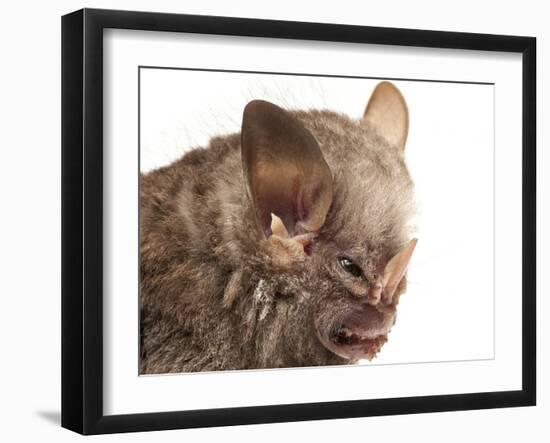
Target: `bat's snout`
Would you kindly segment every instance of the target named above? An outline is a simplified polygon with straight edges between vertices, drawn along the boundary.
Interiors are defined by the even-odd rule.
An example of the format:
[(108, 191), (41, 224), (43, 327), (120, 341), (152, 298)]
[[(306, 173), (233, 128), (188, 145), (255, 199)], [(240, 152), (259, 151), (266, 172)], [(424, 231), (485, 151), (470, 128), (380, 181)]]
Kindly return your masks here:
[(333, 323), (325, 338), (321, 340), (328, 349), (341, 357), (352, 360), (367, 359), (372, 359), (387, 340), (387, 336), (395, 321), (395, 311), (383, 312), (368, 304), (364, 304), (356, 307), (350, 312)]

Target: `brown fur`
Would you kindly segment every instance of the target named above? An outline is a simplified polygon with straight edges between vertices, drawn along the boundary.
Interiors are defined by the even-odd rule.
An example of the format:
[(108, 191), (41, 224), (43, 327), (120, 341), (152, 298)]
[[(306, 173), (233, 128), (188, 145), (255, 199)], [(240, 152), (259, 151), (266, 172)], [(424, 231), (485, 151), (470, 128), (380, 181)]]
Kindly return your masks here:
[[(413, 212), (412, 185), (401, 150), (396, 145), (390, 145), (370, 123), (327, 111), (312, 110), (288, 113), (307, 129), (319, 146), (333, 176), (333, 198), (325, 220), (305, 255), (273, 236), (266, 240), (258, 229), (251, 201), (247, 194), (241, 159), (241, 135), (237, 134), (212, 139), (208, 147), (193, 149), (176, 162), (141, 177), (141, 244), (141, 373), (155, 373), (346, 364), (356, 361), (337, 355), (324, 346), (315, 325), (327, 325), (368, 289), (338, 268), (337, 257), (343, 253), (352, 256), (373, 282), (383, 271), (384, 266), (409, 240), (409, 219)], [(404, 278), (397, 292), (402, 292), (405, 286)]]

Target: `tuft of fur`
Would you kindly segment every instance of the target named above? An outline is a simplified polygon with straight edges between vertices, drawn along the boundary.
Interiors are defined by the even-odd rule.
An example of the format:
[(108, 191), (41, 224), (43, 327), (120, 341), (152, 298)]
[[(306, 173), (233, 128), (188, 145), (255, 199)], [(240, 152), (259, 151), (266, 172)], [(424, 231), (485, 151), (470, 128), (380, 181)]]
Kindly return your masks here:
[(335, 318), (349, 306), (349, 294), (354, 291), (353, 283), (342, 276), (336, 259), (343, 251), (358, 258), (368, 275), (380, 273), (380, 266), (400, 250), (409, 238), (409, 220), (413, 213), (413, 186), (400, 149), (391, 145), (364, 120), (355, 120), (330, 111), (311, 110), (291, 112), (315, 138), (333, 175), (333, 200), (325, 222), (312, 244), (310, 253), (289, 263), (277, 261), (254, 224), (254, 213), (246, 191), (241, 158), (241, 135), (235, 134), (212, 139), (208, 147), (194, 149), (172, 164), (141, 176), (140, 192), (141, 322), (140, 370), (141, 374), (347, 364), (354, 362), (329, 351), (319, 340), (313, 318), (320, 315), (327, 319)]

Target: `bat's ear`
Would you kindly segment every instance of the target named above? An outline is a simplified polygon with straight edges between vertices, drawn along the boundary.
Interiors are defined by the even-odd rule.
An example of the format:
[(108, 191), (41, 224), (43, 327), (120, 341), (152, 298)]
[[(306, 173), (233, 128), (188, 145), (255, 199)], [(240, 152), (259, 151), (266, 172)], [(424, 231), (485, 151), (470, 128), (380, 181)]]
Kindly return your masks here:
[(408, 265), (417, 243), (417, 239), (413, 239), (402, 249), (394, 256), (389, 261), (386, 265), (382, 279), (383, 295), (382, 297), (385, 303), (391, 303), (397, 288), (401, 282), (406, 272)]
[[(266, 101), (254, 100), (247, 104), (244, 110), (242, 126), (242, 160), (246, 187), (254, 208), (258, 224), (267, 239), (271, 234), (304, 238), (319, 231), (323, 225), (332, 200), (333, 191), (332, 174), (315, 139), (299, 120), (286, 111)], [(276, 216), (284, 226), (280, 226), (279, 221), (271, 215)]]
[(363, 116), (364, 121), (369, 122), (390, 144), (398, 146), (399, 150), (404, 150), (406, 140), (408, 135), (409, 119), (407, 105), (400, 91), (391, 83), (387, 81), (383, 81), (377, 85), (372, 94)]

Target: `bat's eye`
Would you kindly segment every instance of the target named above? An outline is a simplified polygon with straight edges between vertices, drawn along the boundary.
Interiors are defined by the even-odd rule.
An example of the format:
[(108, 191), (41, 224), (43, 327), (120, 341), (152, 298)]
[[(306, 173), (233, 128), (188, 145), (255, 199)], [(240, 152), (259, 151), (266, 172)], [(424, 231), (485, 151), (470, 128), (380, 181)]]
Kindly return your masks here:
[(346, 257), (338, 257), (338, 262), (341, 267), (348, 273), (354, 276), (355, 277), (362, 277), (363, 274), (361, 268), (355, 263), (350, 259)]

